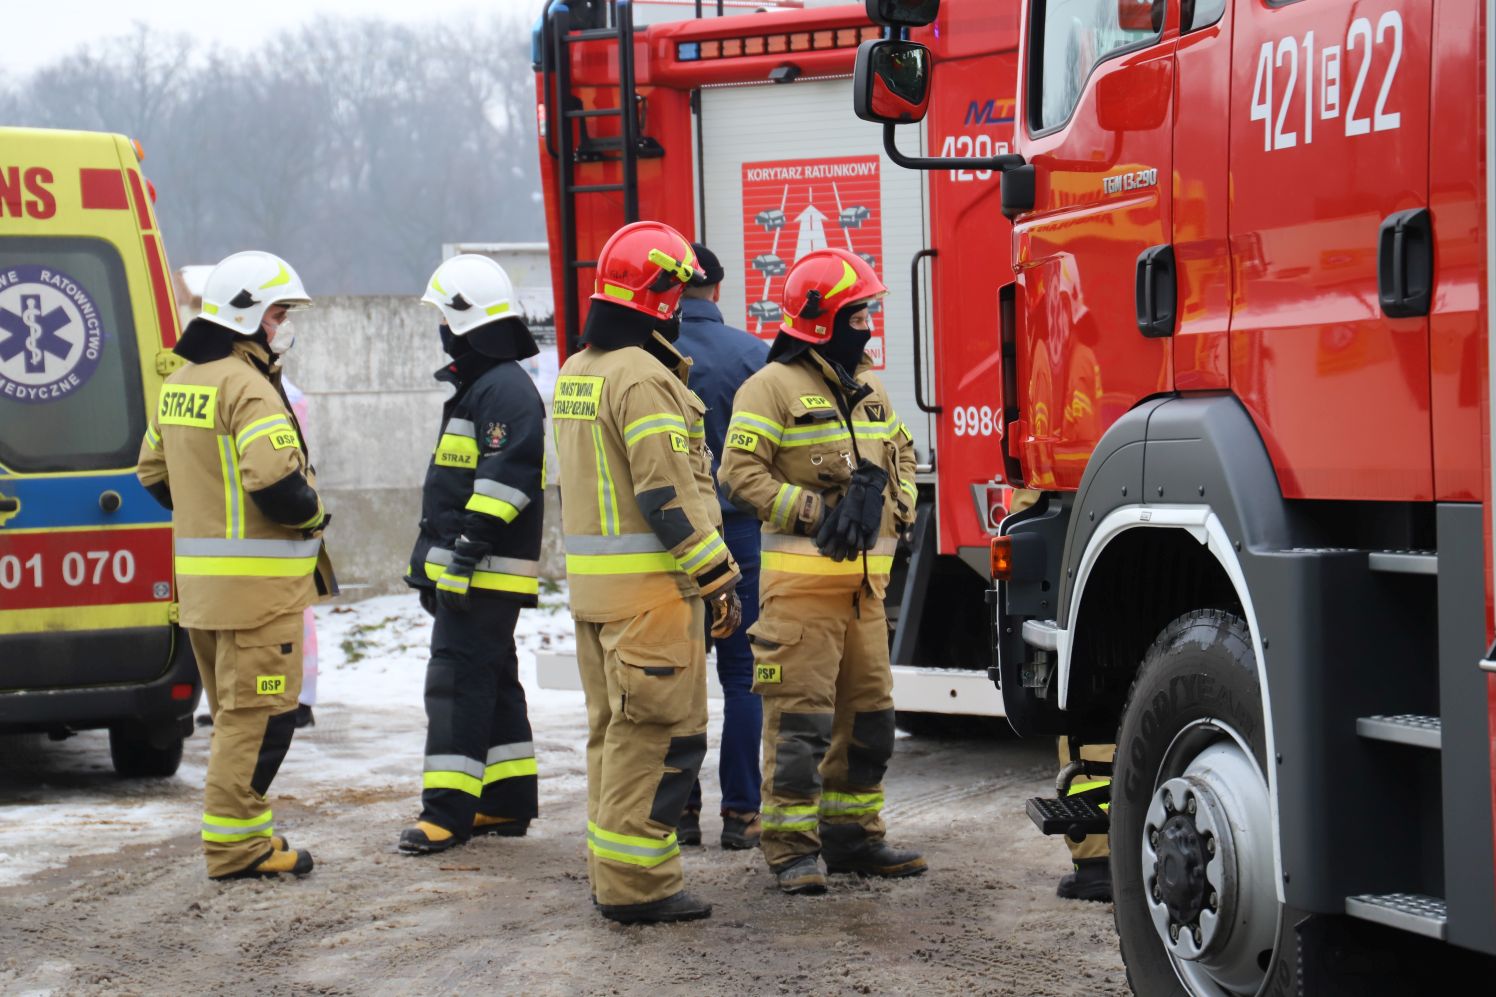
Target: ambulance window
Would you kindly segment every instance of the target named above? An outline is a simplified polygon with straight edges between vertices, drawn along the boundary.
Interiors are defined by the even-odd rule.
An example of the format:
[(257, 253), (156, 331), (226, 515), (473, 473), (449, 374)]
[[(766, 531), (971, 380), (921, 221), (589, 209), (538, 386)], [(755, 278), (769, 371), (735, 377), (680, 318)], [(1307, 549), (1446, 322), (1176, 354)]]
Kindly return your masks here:
[(1032, 71), (1030, 91), (1038, 98), (1032, 101), (1030, 112), (1031, 127), (1038, 133), (1056, 127), (1069, 120), (1096, 65), (1120, 53), (1142, 47), (1156, 40), (1161, 34), (1165, 0), (1034, 0), (1033, 35), (1030, 47)]
[(82, 238), (0, 237), (0, 464), (16, 473), (126, 468), (135, 466), (145, 423), (140, 357), (124, 265), (116, 248), (101, 240)]
[(1217, 23), (1223, 14), (1226, 6), (1226, 0), (1181, 0), (1181, 22), (1183, 31), (1187, 33), (1209, 27)]

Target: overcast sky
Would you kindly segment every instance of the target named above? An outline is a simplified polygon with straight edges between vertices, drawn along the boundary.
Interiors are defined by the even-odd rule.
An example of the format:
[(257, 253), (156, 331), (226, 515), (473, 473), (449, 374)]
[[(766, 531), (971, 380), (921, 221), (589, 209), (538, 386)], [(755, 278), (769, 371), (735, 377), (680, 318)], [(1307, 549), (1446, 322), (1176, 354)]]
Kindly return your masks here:
[(291, 31), (320, 16), (369, 17), (432, 24), (450, 21), (457, 25), (496, 11), (511, 12), (519, 22), (529, 25), (545, 0), (283, 0), (263, 0), (231, 5), (208, 4), (202, 0), (150, 0), (144, 4), (111, 0), (46, 0), (42, 2), (5, 2), (4, 55), (0, 70), (16, 79), (92, 43), (131, 31), (132, 22), (142, 21), (152, 28), (189, 33), (206, 45), (234, 48), (264, 44), (281, 32)]

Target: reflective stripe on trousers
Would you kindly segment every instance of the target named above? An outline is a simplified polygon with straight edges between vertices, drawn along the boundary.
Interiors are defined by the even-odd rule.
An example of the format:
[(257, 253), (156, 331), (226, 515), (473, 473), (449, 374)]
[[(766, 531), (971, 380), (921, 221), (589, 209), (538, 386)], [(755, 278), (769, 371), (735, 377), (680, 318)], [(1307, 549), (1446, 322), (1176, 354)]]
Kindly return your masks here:
[(651, 869), (680, 854), (676, 834), (672, 831), (666, 838), (660, 839), (620, 834), (602, 829), (590, 820), (587, 826), (587, 841), (589, 850), (598, 857)]
[(271, 809), (266, 809), (263, 813), (251, 818), (235, 818), (223, 817), (203, 813), (201, 835), (204, 841), (227, 843), (244, 841), (256, 837), (271, 837), (273, 833), (273, 814)]

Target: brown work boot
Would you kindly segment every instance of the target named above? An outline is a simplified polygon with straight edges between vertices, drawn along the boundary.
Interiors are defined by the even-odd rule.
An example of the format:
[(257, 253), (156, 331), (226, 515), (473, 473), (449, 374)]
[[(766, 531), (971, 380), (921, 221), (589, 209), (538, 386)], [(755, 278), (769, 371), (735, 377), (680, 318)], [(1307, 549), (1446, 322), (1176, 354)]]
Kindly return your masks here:
[(529, 821), (524, 819), (492, 816), (479, 813), (474, 816), (473, 836), (489, 836), (522, 837), (526, 834)]
[(854, 824), (823, 825), (821, 829), (822, 847), (828, 874), (851, 873), (887, 878), (899, 878), (919, 875), (927, 871), (927, 863), (918, 852), (893, 848), (881, 837), (869, 838), (863, 828)]
[(762, 832), (759, 812), (737, 812), (728, 810), (722, 813), (723, 826), (720, 838), (720, 844), (723, 849), (736, 850), (745, 850), (759, 847)]
[(303, 851), (280, 850), (272, 848), (245, 868), (232, 873), (211, 877), (215, 881), (242, 879), (276, 877), (282, 873), (288, 873), (299, 877), (304, 876), (312, 871), (314, 864), (311, 854)]
[(426, 821), (419, 821), (415, 827), (404, 830), (400, 836), (398, 847), (401, 852), (408, 854), (432, 854), (442, 852), (461, 844), (462, 840), (447, 829)]
[(775, 874), (779, 888), (785, 893), (795, 895), (813, 895), (825, 893), (827, 888), (825, 876), (822, 872), (815, 853), (794, 858), (771, 868)]

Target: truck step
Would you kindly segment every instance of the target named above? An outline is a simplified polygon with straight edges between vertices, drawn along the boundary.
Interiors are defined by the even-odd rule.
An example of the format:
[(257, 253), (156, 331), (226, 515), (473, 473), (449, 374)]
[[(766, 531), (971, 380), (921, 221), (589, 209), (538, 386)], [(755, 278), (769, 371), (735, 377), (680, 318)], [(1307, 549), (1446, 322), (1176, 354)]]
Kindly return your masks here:
[(1349, 897), (1346, 901), (1346, 913), (1351, 916), (1443, 941), (1446, 936), (1447, 918), (1446, 903), (1444, 899), (1418, 894), (1390, 893), (1386, 894), (1367, 894)]
[(1442, 723), (1440, 717), (1410, 714), (1378, 715), (1358, 718), (1356, 724), (1357, 734), (1364, 738), (1425, 748), (1440, 750), (1442, 745)]
[(1426, 575), (1436, 575), (1438, 571), (1438, 558), (1436, 550), (1407, 549), (1405, 550), (1379, 550), (1369, 551), (1368, 564), (1372, 571), (1386, 573)]
[(1076, 841), (1090, 834), (1106, 834), (1109, 827), (1109, 817), (1094, 800), (1081, 796), (1061, 799), (1053, 798), (1032, 798), (1027, 801), (1026, 812), (1042, 833), (1047, 835), (1064, 834)]

